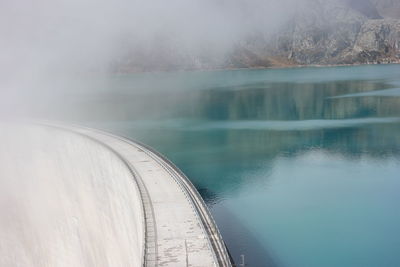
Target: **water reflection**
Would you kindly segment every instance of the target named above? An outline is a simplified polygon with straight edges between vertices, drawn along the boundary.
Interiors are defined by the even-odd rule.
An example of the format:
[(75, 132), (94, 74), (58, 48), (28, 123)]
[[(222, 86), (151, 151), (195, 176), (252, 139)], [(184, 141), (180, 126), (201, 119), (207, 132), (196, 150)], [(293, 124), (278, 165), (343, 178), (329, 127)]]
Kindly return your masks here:
[(263, 168), (264, 172), (268, 172), (268, 165), (273, 166), (273, 160), (281, 156), (294, 157), (314, 148), (323, 149), (334, 154), (340, 154), (349, 159), (356, 159), (366, 155), (381, 160), (388, 158), (400, 156), (400, 124), (397, 119), (396, 123), (357, 125), (350, 126), (346, 128), (334, 128), (311, 130), (272, 131), (268, 130), (244, 130), (228, 129), (203, 131), (167, 130), (149, 132), (147, 131), (142, 132), (135, 130), (124, 132), (125, 135), (140, 136), (167, 155), (182, 168), (199, 188), (211, 189), (220, 198), (226, 198), (225, 194), (234, 194), (235, 190), (240, 190), (241, 184), (248, 184), (253, 179), (260, 178), (259, 173), (252, 175), (258, 168)]
[[(57, 119), (61, 117), (76, 120), (109, 122), (154, 119), (162, 119), (217, 120), (307, 120), (360, 118), (371, 117), (397, 117), (400, 112), (398, 93), (398, 89), (391, 78), (387, 83), (383, 80), (343, 80), (324, 82), (282, 82), (268, 81), (253, 83), (247, 83), (253, 75), (243, 75), (240, 85), (222, 86), (225, 76), (227, 84), (233, 73), (227, 72), (219, 72), (219, 82), (213, 82), (205, 83), (207, 87), (191, 88), (186, 87), (187, 82), (179, 83), (180, 79), (187, 79), (186, 74), (182, 73), (165, 84), (161, 84), (147, 75), (147, 83), (141, 76), (140, 84), (146, 84), (141, 86), (135, 85), (137, 77), (117, 79), (112, 83), (106, 83), (103, 88), (79, 91), (65, 92), (56, 96), (60, 100), (49, 103), (35, 103), (33, 109), (35, 114), (50, 114)], [(236, 77), (235, 85), (239, 83)], [(220, 86), (212, 87), (215, 83)], [(356, 96), (370, 96), (368, 97), (354, 97)], [(129, 80), (131, 87), (127, 86)]]
[[(400, 266), (400, 244), (392, 237), (400, 234), (400, 213), (397, 209), (400, 165), (400, 98), (398, 93), (400, 65), (344, 68), (240, 71), (200, 73), (149, 74), (118, 77), (102, 89), (63, 94), (62, 100), (47, 107), (56, 119), (79, 120), (88, 125), (106, 129), (145, 142), (165, 154), (189, 176), (212, 209), (236, 261), (241, 254), (245, 254), (252, 266), (284, 266), (295, 267), (346, 266), (351, 267)], [(33, 107), (37, 115), (49, 111)]]
[(348, 98), (344, 99), (328, 99), (331, 97), (350, 93), (363, 93), (372, 91), (386, 89), (392, 85), (377, 82), (355, 81), (337, 81), (339, 82), (319, 83), (276, 83), (260, 85), (248, 85), (241, 87), (231, 87), (223, 89), (214, 89), (203, 92), (199, 100), (198, 109), (193, 112), (191, 116), (219, 120), (241, 120), (245, 119), (272, 120), (297, 120), (330, 119), (357, 118), (372, 116), (388, 116), (399, 114), (400, 108), (398, 104), (400, 100), (396, 99), (385, 100), (388, 106), (382, 107), (380, 101), (365, 98), (365, 99)]
[(400, 97), (400, 88), (393, 88), (391, 89), (378, 90), (367, 92), (357, 93), (341, 95), (337, 96), (331, 97), (331, 99), (339, 98), (352, 97), (357, 97), (376, 96), (389, 96)]

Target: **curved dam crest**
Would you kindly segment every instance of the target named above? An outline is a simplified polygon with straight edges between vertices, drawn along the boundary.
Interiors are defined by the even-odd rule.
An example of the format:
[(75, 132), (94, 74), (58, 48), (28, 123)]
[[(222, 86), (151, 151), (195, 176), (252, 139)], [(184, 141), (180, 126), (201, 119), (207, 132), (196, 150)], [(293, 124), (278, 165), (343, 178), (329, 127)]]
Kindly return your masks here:
[(2, 148), (0, 152), (0, 178), (1, 190), (0, 203), (2, 220), (0, 222), (0, 266), (225, 266), (231, 266), (227, 251), (217, 228), (207, 208), (198, 193), (185, 176), (167, 160), (156, 152), (142, 145), (126, 139), (95, 130), (66, 125), (22, 124), (3, 124), (0, 133)]

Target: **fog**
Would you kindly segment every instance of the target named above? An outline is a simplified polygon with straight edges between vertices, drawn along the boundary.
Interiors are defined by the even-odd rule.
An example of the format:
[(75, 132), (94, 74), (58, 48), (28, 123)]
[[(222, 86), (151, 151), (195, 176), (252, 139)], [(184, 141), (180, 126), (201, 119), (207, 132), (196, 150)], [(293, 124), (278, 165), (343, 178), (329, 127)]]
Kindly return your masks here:
[[(78, 87), (76, 75), (81, 75), (115, 72), (115, 66), (126, 61), (133, 65), (146, 61), (149, 56), (161, 59), (167, 55), (172, 62), (182, 55), (194, 57), (205, 53), (212, 57), (222, 57), (247, 36), (254, 34), (268, 35), (289, 19), (300, 3), (295, 0), (174, 0), (169, 1), (155, 0), (118, 0), (114, 1), (96, 0), (30, 0), (26, 1), (16, 0), (2, 0), (0, 4), (0, 83), (2, 94), (2, 112), (12, 113), (26, 106), (26, 101), (31, 102), (48, 95), (48, 91), (69, 90)], [(176, 58), (170, 54), (177, 54)]]

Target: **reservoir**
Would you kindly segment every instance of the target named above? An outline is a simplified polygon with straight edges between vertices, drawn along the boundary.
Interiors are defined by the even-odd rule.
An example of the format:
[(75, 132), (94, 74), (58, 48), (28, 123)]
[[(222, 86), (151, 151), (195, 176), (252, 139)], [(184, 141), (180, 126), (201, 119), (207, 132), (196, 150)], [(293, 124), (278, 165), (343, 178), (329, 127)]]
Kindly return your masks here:
[(52, 119), (71, 121), (123, 135), (151, 146), (165, 155), (185, 173), (200, 192), (210, 209), (226, 244), (237, 264), (243, 255), (247, 266), (320, 267), (400, 267), (400, 65), (377, 65), (370, 66), (260, 70), (240, 70), (129, 74), (114, 75), (106, 79), (90, 78), (91, 82), (75, 87), (73, 83), (54, 93), (57, 99), (44, 110), (33, 107), (39, 115), (51, 111)]

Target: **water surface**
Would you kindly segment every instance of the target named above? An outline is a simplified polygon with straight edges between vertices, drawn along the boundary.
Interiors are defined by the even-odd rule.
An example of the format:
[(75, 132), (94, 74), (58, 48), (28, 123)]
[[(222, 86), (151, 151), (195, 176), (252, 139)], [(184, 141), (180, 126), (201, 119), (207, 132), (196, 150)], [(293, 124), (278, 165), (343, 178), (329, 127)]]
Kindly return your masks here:
[(165, 154), (185, 172), (200, 191), (213, 213), (229, 249), (237, 263), (243, 253), (247, 266), (317, 267), (400, 267), (400, 151), (400, 65), (270, 70), (251, 70), (138, 74), (114, 76), (100, 86), (70, 91), (64, 94), (62, 103), (71, 110), (67, 115), (54, 112), (54, 116), (83, 121), (87, 125), (103, 128), (145, 142)]

